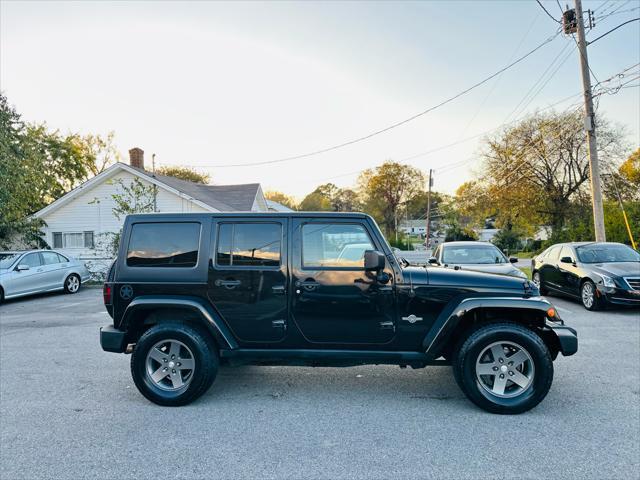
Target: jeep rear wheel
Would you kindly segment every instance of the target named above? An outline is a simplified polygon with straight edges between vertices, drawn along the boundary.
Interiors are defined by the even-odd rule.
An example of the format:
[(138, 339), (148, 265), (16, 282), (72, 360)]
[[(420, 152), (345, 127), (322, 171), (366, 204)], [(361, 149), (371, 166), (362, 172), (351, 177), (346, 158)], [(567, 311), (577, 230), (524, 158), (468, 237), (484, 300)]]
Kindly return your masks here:
[(134, 382), (139, 391), (149, 400), (159, 405), (176, 406), (188, 404), (206, 392), (216, 377), (218, 366), (218, 358), (215, 346), (209, 335), (198, 328), (185, 324), (171, 323), (162, 323), (152, 327), (143, 334), (138, 341), (131, 358), (131, 371)]
[(453, 368), (459, 384), (466, 396), (478, 406), (492, 413), (509, 414), (521, 413), (535, 407), (548, 394), (553, 378), (553, 367), (552, 358), (548, 348), (537, 334), (523, 326), (511, 323), (498, 323), (484, 326), (472, 333), (464, 342), (455, 355)]

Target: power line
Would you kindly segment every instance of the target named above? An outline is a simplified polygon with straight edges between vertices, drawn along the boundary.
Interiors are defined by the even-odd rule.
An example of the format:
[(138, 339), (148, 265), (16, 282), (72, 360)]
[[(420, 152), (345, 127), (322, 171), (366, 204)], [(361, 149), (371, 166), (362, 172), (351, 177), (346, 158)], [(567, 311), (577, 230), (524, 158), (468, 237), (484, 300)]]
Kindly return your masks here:
[(536, 1), (538, 4), (551, 19), (555, 22), (561, 24), (562, 22), (558, 20), (549, 13), (549, 12), (544, 6), (541, 2), (540, 0), (536, 0)]
[(608, 31), (591, 41), (587, 42), (587, 45), (590, 45), (609, 34), (627, 24), (631, 23), (635, 21), (639, 21), (640, 17), (639, 17), (632, 19), (625, 22), (619, 25)]
[(243, 163), (231, 164), (207, 165), (200, 165), (200, 167), (221, 168), (255, 166), (278, 163), (306, 158), (339, 149), (371, 138), (408, 123), (433, 111), (451, 102), (484, 84), (516, 65), (555, 39), (560, 33), (559, 29), (555, 34), (549, 37), (540, 44), (519, 58), (489, 76), (451, 97), (410, 117), (368, 134), (336, 145), (316, 150), (303, 154), (265, 161)]

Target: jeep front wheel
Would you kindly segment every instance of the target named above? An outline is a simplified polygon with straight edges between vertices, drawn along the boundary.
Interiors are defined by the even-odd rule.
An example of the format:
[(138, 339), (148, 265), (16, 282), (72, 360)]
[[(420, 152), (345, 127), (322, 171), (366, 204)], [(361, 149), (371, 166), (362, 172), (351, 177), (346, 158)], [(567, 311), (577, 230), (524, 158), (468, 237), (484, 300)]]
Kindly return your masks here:
[(548, 394), (553, 378), (553, 367), (552, 358), (548, 348), (537, 334), (523, 326), (510, 323), (498, 323), (481, 327), (470, 335), (456, 353), (453, 366), (458, 382), (466, 396), (478, 406), (492, 413), (507, 414), (522, 413), (536, 406)]
[(168, 323), (161, 323), (152, 327), (141, 336), (136, 345), (131, 358), (131, 371), (134, 382), (139, 391), (149, 400), (159, 405), (176, 406), (188, 404), (206, 392), (216, 377), (218, 366), (218, 359), (216, 350), (212, 340), (206, 332), (186, 324)]

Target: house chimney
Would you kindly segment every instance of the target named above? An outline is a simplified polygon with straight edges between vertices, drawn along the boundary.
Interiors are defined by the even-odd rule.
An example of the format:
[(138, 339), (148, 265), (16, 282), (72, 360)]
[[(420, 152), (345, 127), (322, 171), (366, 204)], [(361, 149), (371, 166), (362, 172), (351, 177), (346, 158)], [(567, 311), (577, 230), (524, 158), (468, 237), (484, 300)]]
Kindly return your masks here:
[(135, 147), (129, 150), (130, 162), (131, 166), (139, 169), (144, 170), (144, 151), (137, 147)]

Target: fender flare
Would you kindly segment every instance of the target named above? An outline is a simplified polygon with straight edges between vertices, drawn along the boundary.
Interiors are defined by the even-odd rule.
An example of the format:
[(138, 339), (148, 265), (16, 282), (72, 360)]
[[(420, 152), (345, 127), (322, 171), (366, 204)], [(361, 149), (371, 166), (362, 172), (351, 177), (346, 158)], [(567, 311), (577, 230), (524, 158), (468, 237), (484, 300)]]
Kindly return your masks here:
[(238, 344), (227, 326), (217, 313), (208, 305), (200, 299), (196, 297), (182, 296), (141, 296), (134, 299), (126, 308), (121, 321), (122, 329), (128, 330), (133, 318), (140, 312), (168, 308), (173, 309), (186, 310), (196, 313), (201, 320), (201, 324), (212, 334), (217, 341), (220, 348), (227, 349), (234, 349), (238, 348)]
[(458, 301), (454, 299), (449, 307), (444, 309), (434, 322), (424, 339), (422, 346), (427, 355), (435, 359), (451, 334), (458, 325), (464, 315), (475, 310), (482, 309), (503, 308), (533, 311), (545, 317), (548, 309), (552, 307), (551, 303), (541, 297), (532, 297), (526, 298), (514, 296), (512, 297), (503, 296), (499, 297), (467, 297)]

